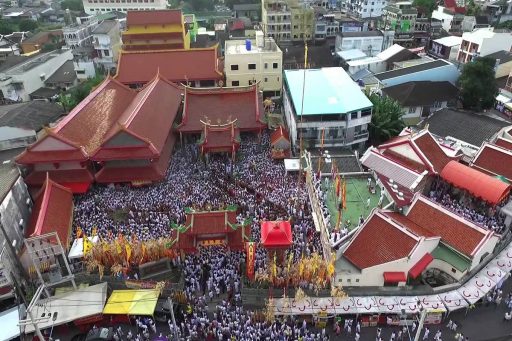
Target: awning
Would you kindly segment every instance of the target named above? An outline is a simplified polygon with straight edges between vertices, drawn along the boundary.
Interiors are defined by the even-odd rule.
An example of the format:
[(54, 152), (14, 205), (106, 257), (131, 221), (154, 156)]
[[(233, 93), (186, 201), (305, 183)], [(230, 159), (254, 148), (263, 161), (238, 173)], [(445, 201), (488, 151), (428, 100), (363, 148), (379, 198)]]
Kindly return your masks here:
[(407, 278), (405, 273), (403, 272), (384, 272), (383, 274), (385, 283), (391, 283), (406, 282)]
[(103, 310), (103, 314), (120, 315), (137, 315), (152, 316), (156, 307), (159, 295), (159, 290), (114, 290)]
[(0, 339), (6, 341), (15, 339), (20, 336), (20, 327), (18, 326), (18, 322), (20, 318), (19, 310), (24, 308), (24, 306), (18, 306), (13, 308), (6, 310), (0, 313), (0, 322), (2, 326), (0, 329)]
[(493, 177), (455, 161), (450, 161), (443, 169), (440, 176), (446, 181), (459, 188), (465, 189), (474, 196), (480, 198), (489, 203), (494, 205), (500, 203), (510, 192), (510, 185), (503, 182)]
[(432, 255), (430, 253), (426, 253), (409, 271), (409, 277), (414, 279), (418, 277), (432, 261), (433, 259)]
[(509, 98), (501, 94), (498, 94), (496, 98), (496, 101), (503, 103), (507, 103), (511, 101), (512, 99)]
[(74, 194), (82, 194), (87, 193), (88, 189), (89, 189), (90, 183), (84, 182), (77, 182), (73, 183), (61, 183), (62, 186), (66, 187), (71, 190)]
[[(73, 259), (82, 258), (84, 254), (83, 253), (83, 238), (78, 238), (74, 240), (72, 245), (68, 254), (68, 259)], [(94, 244), (95, 244), (99, 241), (99, 237), (97, 236), (93, 236), (91, 237), (86, 237)]]

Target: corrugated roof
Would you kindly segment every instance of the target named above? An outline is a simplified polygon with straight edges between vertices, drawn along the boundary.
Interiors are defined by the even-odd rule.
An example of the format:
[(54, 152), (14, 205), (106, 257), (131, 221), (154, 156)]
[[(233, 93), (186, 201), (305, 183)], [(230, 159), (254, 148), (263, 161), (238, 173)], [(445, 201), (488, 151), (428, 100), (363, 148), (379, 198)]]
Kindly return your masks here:
[(413, 66), (393, 70), (375, 74), (375, 77), (381, 81), (388, 79), (394, 78), (405, 75), (442, 67), (451, 64), (448, 62), (440, 59), (434, 61), (415, 65)]
[(458, 88), (449, 82), (445, 81), (436, 82), (428, 81), (413, 81), (383, 88), (382, 91), (385, 95), (397, 100), (402, 106), (427, 106), (432, 105), (436, 102), (440, 102), (451, 101), (457, 98)]

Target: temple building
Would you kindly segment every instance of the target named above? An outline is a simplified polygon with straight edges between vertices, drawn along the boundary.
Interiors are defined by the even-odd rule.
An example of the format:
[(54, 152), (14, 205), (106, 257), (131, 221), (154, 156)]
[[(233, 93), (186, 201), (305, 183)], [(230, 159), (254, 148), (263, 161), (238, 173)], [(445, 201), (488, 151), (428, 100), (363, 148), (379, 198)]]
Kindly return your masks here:
[(223, 85), (223, 81), (224, 77), (222, 71), (223, 67), (218, 55), (218, 45), (209, 48), (153, 51), (121, 51), (118, 62), (117, 73), (115, 77), (121, 83), (134, 87), (140, 87), (152, 79), (158, 71), (165, 79), (173, 82), (187, 84), (193, 87), (210, 87)]
[(186, 28), (183, 15), (181, 10), (155, 10), (153, 11), (128, 11), (126, 21), (126, 31), (122, 33), (123, 50), (131, 51), (181, 49), (190, 49), (190, 36)]
[(85, 193), (94, 180), (105, 183), (128, 182), (135, 184), (142, 184), (163, 179), (173, 150), (174, 136), (171, 131), (174, 120), (181, 107), (181, 90), (178, 85), (172, 83), (157, 74), (148, 84), (139, 90), (134, 90), (114, 79), (108, 78), (102, 83), (61, 121), (55, 127), (46, 129), (46, 134), (20, 154), (16, 161), (25, 168), (25, 180), (27, 184), (35, 187), (42, 186), (48, 173), (53, 180), (77, 193)]

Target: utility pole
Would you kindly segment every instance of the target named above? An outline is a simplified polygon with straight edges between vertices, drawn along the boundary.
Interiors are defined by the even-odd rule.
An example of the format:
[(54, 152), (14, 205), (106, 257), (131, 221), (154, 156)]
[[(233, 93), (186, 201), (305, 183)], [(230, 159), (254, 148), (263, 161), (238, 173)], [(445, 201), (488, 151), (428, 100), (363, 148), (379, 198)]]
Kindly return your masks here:
[(172, 333), (175, 341), (179, 340), (178, 339), (177, 331), (177, 327), (175, 318), (174, 314), (173, 303), (170, 295), (168, 298), (168, 302), (170, 306), (170, 309), (173, 326), (173, 331)]
[(418, 341), (419, 340), (422, 329), (423, 329), (424, 321), (426, 317), (427, 312), (426, 309), (422, 309), (420, 317), (420, 319), (417, 331), (415, 336), (414, 341)]
[(35, 333), (39, 340), (40, 341), (45, 341), (45, 339), (40, 330), (37, 323), (34, 319), (34, 317), (32, 313), (31, 308), (26, 300), (26, 298), (23, 293), (16, 278), (13, 274), (14, 273), (10, 272), (11, 278), (13, 282), (17, 295), (22, 301), (27, 309), (26, 310), (29, 317), (34, 327)]

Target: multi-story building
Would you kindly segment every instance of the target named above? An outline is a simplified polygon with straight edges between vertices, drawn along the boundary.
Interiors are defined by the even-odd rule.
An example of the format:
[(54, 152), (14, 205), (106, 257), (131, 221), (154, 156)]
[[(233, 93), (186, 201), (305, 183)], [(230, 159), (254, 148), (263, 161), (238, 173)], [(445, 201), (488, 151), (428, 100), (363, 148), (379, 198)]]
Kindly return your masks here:
[(77, 23), (67, 26), (62, 29), (66, 46), (71, 49), (74, 49), (79, 47), (92, 46), (92, 31), (100, 24), (97, 18), (93, 16), (89, 17), (77, 18)]
[(262, 0), (262, 19), (263, 29), (265, 36), (274, 38), (274, 40), (278, 43), (282, 41), (287, 42), (291, 41), (292, 36), (291, 29), (292, 24), (291, 19), (291, 11), (286, 0)]
[(383, 10), (389, 2), (386, 0), (356, 0), (352, 1), (350, 5), (351, 9), (358, 17), (363, 18), (367, 18), (378, 17), (383, 14)]
[(307, 41), (311, 40), (314, 36), (315, 32), (315, 22), (314, 11), (312, 7), (302, 4), (294, 3), (296, 4), (291, 4), (291, 19), (292, 23), (291, 31), (292, 41)]
[(118, 12), (137, 11), (160, 10), (167, 8), (167, 0), (121, 0), (123, 1), (115, 0), (82, 0), (84, 8), (85, 13), (92, 15), (100, 13), (116, 11)]
[(127, 15), (126, 24), (126, 31), (122, 33), (123, 49), (129, 51), (152, 50), (181, 49), (190, 49), (190, 33), (186, 30), (183, 16), (181, 10), (159, 10), (157, 11), (129, 11)]
[(318, 17), (316, 21), (315, 30), (315, 40), (323, 40), (323, 39), (336, 37), (337, 34), (340, 30), (340, 22), (335, 19), (335, 14), (323, 14)]
[(70, 50), (56, 50), (28, 58), (22, 58), (14, 65), (0, 71), (0, 89), (2, 97), (15, 101), (26, 101), (30, 100), (30, 94), (35, 91), (45, 86), (45, 81), (52, 75), (67, 61), (74, 59)]
[(263, 92), (264, 97), (275, 96), (280, 96), (282, 85), (282, 52), (273, 39), (264, 37), (263, 32), (257, 31), (255, 40), (227, 40), (225, 43), (225, 59), (224, 63), (227, 86), (246, 86), (255, 83), (259, 83), (259, 87)]
[(429, 50), (427, 51), (428, 55), (435, 58), (439, 58), (447, 60), (456, 60), (460, 46), (462, 41), (462, 37), (456, 36), (448, 36), (431, 41)]
[(371, 121), (372, 109), (372, 104), (359, 87), (341, 67), (299, 70), (285, 70), (284, 74), (283, 95), (283, 105), (286, 119), (290, 132), (291, 141), (294, 147), (298, 148), (301, 135), (305, 147), (323, 146), (350, 146), (357, 147), (364, 144), (368, 138), (368, 126)]
[(443, 6), (438, 6), (438, 8), (432, 12), (431, 18), (436, 19), (442, 22), (442, 28), (450, 34), (455, 35), (460, 35), (462, 32), (462, 23), (464, 19), (464, 14), (456, 12)]
[(394, 42), (401, 45), (408, 46), (413, 44), (416, 20), (418, 13), (416, 8), (412, 6), (412, 2), (408, 1), (399, 2), (386, 6), (383, 11), (381, 27), (386, 30), (390, 30), (395, 32), (394, 38)]
[(457, 57), (457, 62), (464, 63), (470, 62), (474, 57), (484, 57), (490, 54), (503, 50), (509, 51), (512, 46), (512, 36), (510, 32), (495, 30), (492, 28), (481, 28), (483, 29), (478, 29), (472, 32), (467, 32), (462, 35), (462, 40)]
[(393, 39), (394, 31), (384, 31), (376, 30), (374, 31), (352, 32), (341, 32), (337, 34), (335, 42), (335, 50), (336, 52), (354, 49), (358, 49), (364, 52), (368, 56), (374, 56), (393, 45)]
[(119, 22), (115, 20), (107, 20), (102, 22), (99, 26), (94, 29), (92, 33), (93, 37), (93, 45), (96, 52), (97, 62), (105, 67), (106, 69), (115, 68), (117, 63), (120, 45), (120, 33)]

